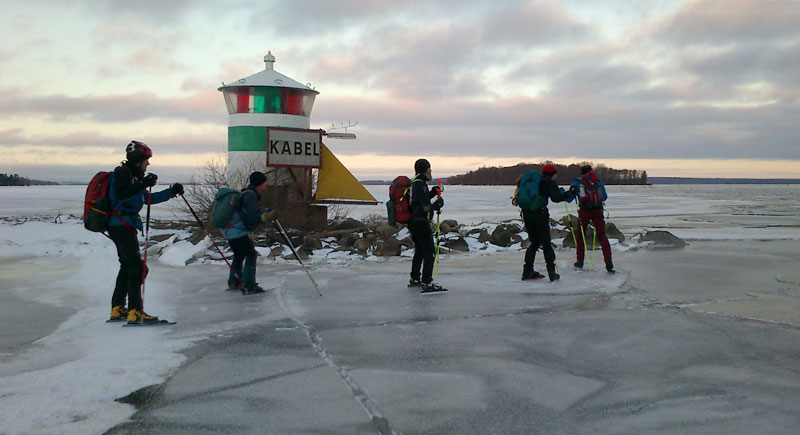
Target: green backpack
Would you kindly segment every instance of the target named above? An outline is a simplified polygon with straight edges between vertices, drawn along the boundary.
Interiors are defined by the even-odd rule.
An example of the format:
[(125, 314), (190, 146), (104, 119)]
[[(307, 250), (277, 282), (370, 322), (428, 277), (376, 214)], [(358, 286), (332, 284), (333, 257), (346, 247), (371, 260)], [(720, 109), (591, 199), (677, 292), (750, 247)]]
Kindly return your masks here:
[(216, 193), (212, 209), (212, 217), (214, 226), (220, 229), (228, 227), (231, 223), (234, 211), (238, 207), (240, 196), (240, 192), (231, 188), (223, 187)]

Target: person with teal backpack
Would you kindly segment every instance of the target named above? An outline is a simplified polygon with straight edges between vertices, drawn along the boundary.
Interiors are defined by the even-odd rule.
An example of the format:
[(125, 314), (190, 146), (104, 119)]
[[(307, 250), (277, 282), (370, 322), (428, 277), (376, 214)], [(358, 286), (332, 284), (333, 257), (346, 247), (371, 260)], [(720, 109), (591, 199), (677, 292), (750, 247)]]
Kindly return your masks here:
[(253, 242), (250, 238), (249, 233), (255, 230), (261, 222), (268, 222), (274, 220), (276, 216), (276, 211), (267, 209), (262, 212), (259, 206), (259, 201), (266, 191), (267, 183), (267, 177), (263, 172), (255, 171), (249, 177), (249, 185), (239, 192), (229, 188), (221, 188), (215, 197), (214, 207), (212, 214), (214, 224), (222, 233), (229, 243), (234, 255), (228, 278), (228, 289), (233, 290), (240, 290), (245, 295), (265, 292), (263, 288), (256, 283), (256, 260), (257, 254)]
[(548, 205), (548, 198), (554, 202), (561, 202), (571, 199), (574, 195), (574, 190), (566, 191), (558, 187), (555, 181), (557, 171), (555, 165), (547, 164), (543, 168), (541, 173), (535, 169), (520, 175), (512, 204), (520, 207), (523, 220), (531, 242), (526, 251), (523, 268), (522, 280), (527, 280), (543, 278), (544, 276), (533, 270), (534, 261), (537, 250), (541, 247), (544, 254), (548, 276), (551, 282), (559, 279), (560, 275), (556, 272), (555, 255), (551, 242)]

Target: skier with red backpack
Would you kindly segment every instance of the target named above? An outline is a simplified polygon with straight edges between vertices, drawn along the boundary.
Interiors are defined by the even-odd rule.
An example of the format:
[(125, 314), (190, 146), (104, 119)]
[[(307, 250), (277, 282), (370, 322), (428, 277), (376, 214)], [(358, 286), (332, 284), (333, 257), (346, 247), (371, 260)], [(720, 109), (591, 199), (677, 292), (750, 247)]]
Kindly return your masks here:
[[(435, 248), (433, 235), (430, 222), (433, 213), (441, 210), (444, 203), (443, 199), (439, 196), (440, 186), (434, 186), (430, 191), (427, 184), (432, 178), (430, 163), (425, 159), (418, 159), (415, 163), (414, 167), (416, 175), (408, 187), (407, 206), (409, 214), (407, 223), (414, 245), (414, 255), (412, 259), (412, 266), (410, 276), (409, 287), (421, 286), (421, 293), (441, 292), (447, 290), (433, 282), (433, 272)], [(433, 198), (438, 196), (437, 200), (432, 202)]]
[[(110, 320), (126, 320), (131, 324), (154, 323), (165, 323), (157, 317), (149, 315), (143, 311), (142, 285), (147, 274), (147, 268), (140, 255), (137, 231), (143, 231), (143, 224), (139, 214), (145, 204), (159, 204), (183, 193), (185, 188), (179, 183), (175, 183), (168, 188), (152, 194), (147, 190), (155, 185), (158, 177), (152, 173), (145, 175), (152, 153), (151, 149), (144, 143), (132, 140), (126, 147), (126, 160), (121, 163), (108, 178), (107, 198), (110, 211), (107, 212), (108, 221), (107, 228), (109, 237), (116, 245), (120, 266), (111, 303), (112, 307)], [(128, 308), (124, 308), (127, 296)]]
[(575, 193), (574, 188), (567, 191), (558, 187), (555, 181), (557, 172), (556, 166), (547, 163), (543, 168), (541, 173), (535, 170), (528, 171), (520, 177), (512, 202), (513, 205), (518, 205), (521, 209), (521, 214), (531, 242), (525, 253), (522, 280), (529, 280), (544, 277), (533, 269), (536, 251), (541, 247), (544, 254), (548, 276), (551, 282), (559, 279), (560, 275), (556, 272), (555, 253), (551, 244), (549, 211), (547, 207), (548, 199), (554, 202), (570, 201)]
[[(590, 165), (586, 165), (581, 168), (581, 177), (571, 182), (572, 188), (580, 193), (576, 196), (579, 207), (578, 218), (584, 235), (591, 221), (594, 228), (595, 234), (601, 245), (606, 268), (609, 273), (615, 273), (610, 245), (606, 232), (606, 228), (603, 211), (604, 203), (608, 196), (603, 182), (595, 174)], [(579, 269), (583, 268), (585, 255), (585, 242), (584, 237), (577, 237), (576, 241), (577, 259), (574, 266)]]

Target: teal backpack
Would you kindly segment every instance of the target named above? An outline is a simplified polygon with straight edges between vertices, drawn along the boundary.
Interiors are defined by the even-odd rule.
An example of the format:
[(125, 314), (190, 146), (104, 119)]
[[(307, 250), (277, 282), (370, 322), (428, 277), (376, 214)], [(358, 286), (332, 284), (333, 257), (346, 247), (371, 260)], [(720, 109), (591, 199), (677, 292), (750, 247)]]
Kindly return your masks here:
[(215, 227), (220, 229), (228, 227), (231, 223), (234, 211), (237, 208), (240, 197), (240, 192), (231, 188), (223, 187), (216, 193), (212, 209), (212, 213), (213, 223)]
[(517, 204), (523, 209), (533, 211), (537, 210), (547, 204), (546, 198), (539, 194), (539, 188), (542, 177), (541, 173), (535, 170), (530, 170), (522, 175), (518, 184), (519, 190), (518, 188)]

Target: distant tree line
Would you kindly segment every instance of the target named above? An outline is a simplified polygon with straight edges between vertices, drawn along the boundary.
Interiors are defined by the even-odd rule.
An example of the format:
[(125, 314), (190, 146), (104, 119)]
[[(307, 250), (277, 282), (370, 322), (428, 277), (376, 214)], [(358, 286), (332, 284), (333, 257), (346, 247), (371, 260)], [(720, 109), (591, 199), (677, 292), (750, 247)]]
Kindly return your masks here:
[(18, 174), (10, 174), (0, 173), (0, 186), (19, 186), (42, 185), (57, 185), (62, 183), (57, 182), (37, 180), (33, 180), (26, 177), (23, 177)]
[(450, 176), (447, 180), (447, 184), (472, 185), (515, 185), (518, 176), (532, 169), (541, 171), (544, 165), (551, 164), (556, 166), (558, 173), (558, 183), (567, 184), (580, 176), (580, 168), (585, 165), (591, 165), (596, 175), (607, 185), (639, 185), (648, 184), (647, 171), (609, 168), (602, 164), (595, 165), (590, 162), (583, 162), (566, 166), (547, 161), (537, 164), (523, 163), (507, 167), (483, 167), (465, 174)]

